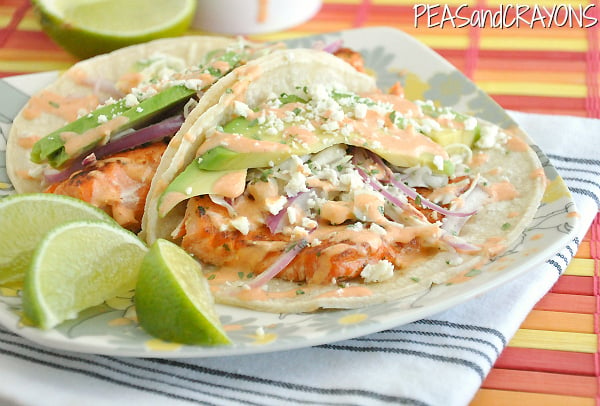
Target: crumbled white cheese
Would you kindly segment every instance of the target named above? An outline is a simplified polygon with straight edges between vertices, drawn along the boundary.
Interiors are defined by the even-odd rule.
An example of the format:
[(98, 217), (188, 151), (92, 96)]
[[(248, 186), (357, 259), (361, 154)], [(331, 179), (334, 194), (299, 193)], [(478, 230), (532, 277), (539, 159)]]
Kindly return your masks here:
[(505, 143), (507, 139), (506, 134), (502, 131), (495, 125), (482, 125), (480, 133), (481, 134), (480, 139), (476, 142), (476, 146), (483, 149), (488, 149)]
[(369, 230), (381, 236), (383, 236), (387, 234), (387, 231), (381, 226), (375, 223), (371, 223)]
[(366, 118), (368, 107), (366, 104), (362, 103), (357, 103), (354, 107), (354, 114), (355, 118), (359, 119), (363, 119)]
[(316, 238), (314, 239), (310, 242), (310, 246), (312, 247), (319, 246), (322, 242), (322, 241)]
[(237, 100), (236, 101), (235, 99), (233, 109), (234, 107), (234, 113), (239, 116), (246, 118), (252, 111), (247, 104)]
[(281, 211), (286, 203), (287, 201), (286, 197), (284, 196), (280, 196), (277, 198), (270, 198), (266, 199), (265, 203), (267, 208), (271, 214), (275, 215)]
[(97, 120), (99, 124), (105, 123), (109, 120), (108, 119), (106, 115), (99, 115), (97, 119)]
[(291, 206), (287, 208), (286, 213), (290, 224), (295, 224), (297, 221), (297, 214), (298, 216), (297, 209)]
[(311, 230), (316, 228), (318, 224), (315, 220), (312, 219), (307, 217), (303, 217), (302, 220), (302, 224), (301, 222), (302, 227), (306, 228)]
[(439, 155), (435, 155), (433, 159), (433, 163), (438, 170), (442, 171), (444, 168), (444, 161), (443, 157)]
[(464, 129), (468, 131), (474, 130), (477, 126), (477, 119), (474, 117), (468, 117), (464, 122)]
[(243, 235), (247, 235), (250, 230), (250, 224), (248, 218), (244, 216), (239, 216), (230, 221), (231, 225), (236, 229), (242, 233)]
[(363, 279), (368, 283), (373, 282), (380, 282), (389, 279), (393, 276), (394, 272), (394, 267), (392, 263), (386, 260), (381, 260), (374, 264), (367, 264), (363, 269), (360, 274)]
[(138, 98), (134, 95), (130, 93), (125, 96), (125, 106), (130, 108), (139, 104)]
[(308, 230), (302, 227), (296, 226), (291, 230), (291, 235), (293, 240), (298, 240), (304, 238), (308, 236)]
[(299, 171), (295, 171), (297, 172), (292, 172), (289, 181), (285, 187), (285, 191), (288, 196), (294, 196), (301, 192), (307, 192), (308, 190), (306, 183), (306, 178), (305, 174)]
[(441, 130), (441, 125), (436, 121), (430, 118), (426, 118), (421, 121), (420, 129), (426, 134), (428, 134), (435, 130)]
[(330, 120), (326, 121), (328, 122), (323, 123), (320, 127), (323, 131), (331, 132), (335, 131), (339, 129), (339, 122)]

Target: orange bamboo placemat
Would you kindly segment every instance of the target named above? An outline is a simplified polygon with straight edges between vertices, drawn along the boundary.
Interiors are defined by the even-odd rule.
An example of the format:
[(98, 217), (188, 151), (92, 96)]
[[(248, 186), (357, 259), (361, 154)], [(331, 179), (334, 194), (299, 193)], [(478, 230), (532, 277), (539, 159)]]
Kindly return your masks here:
[[(600, 15), (597, 2), (571, 3), (573, 10), (585, 10), (585, 15), (571, 15), (573, 27), (552, 25), (540, 21), (532, 27), (526, 25), (498, 28), (487, 25), (455, 28), (449, 23), (428, 27), (424, 16), (415, 20), (415, 12), (423, 10), (421, 4), (407, 0), (324, 0), (323, 7), (313, 19), (302, 25), (283, 32), (252, 37), (258, 40), (273, 40), (367, 26), (391, 26), (409, 33), (434, 49), (472, 79), (505, 108), (529, 112), (571, 115), (600, 118)], [(542, 405), (594, 405), (598, 403), (600, 364), (598, 357), (599, 323), (600, 307), (598, 285), (600, 234), (600, 217), (597, 217), (581, 245), (576, 257), (549, 293), (535, 306), (496, 363), (472, 402), (472, 406), (514, 404)], [(57, 47), (41, 30), (27, 0), (1, 0), (0, 5), (0, 77), (19, 74), (67, 68), (76, 60)], [(447, 4), (432, 2), (441, 6), (431, 12), (474, 10), (496, 12), (510, 4), (495, 0), (449, 0)], [(551, 9), (553, 4), (547, 0), (536, 2), (527, 0), (518, 3), (523, 7)]]

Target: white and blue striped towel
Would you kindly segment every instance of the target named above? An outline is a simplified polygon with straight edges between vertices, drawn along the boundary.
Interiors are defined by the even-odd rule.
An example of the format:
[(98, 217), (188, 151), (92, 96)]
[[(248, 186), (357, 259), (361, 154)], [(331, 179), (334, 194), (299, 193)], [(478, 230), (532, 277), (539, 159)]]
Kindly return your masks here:
[(263, 354), (201, 359), (155, 359), (123, 358), (56, 351), (42, 347), (0, 328), (0, 404), (47, 405), (185, 405), (189, 404), (218, 405), (238, 404), (251, 405), (370, 405), (375, 404), (464, 405), (469, 403), (496, 360), (533, 306), (553, 285), (577, 251), (578, 245), (596, 214), (600, 200), (600, 121), (581, 118), (510, 113), (547, 154), (573, 192), (582, 225), (573, 240), (550, 260), (507, 284), (445, 312), (410, 324), (355, 339), (303, 349)]

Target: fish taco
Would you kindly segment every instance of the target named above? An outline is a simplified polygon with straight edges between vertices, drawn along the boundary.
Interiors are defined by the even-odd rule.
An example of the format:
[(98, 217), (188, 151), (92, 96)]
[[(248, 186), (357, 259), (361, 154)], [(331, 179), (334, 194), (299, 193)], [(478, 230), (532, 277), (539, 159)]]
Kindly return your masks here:
[(201, 36), (157, 40), (125, 48), (76, 63), (56, 80), (31, 98), (14, 120), (7, 144), (7, 173), (17, 193), (39, 192), (43, 191), (74, 196), (103, 209), (125, 227), (136, 232), (140, 230), (145, 198), (151, 181), (169, 142), (179, 143), (177, 135), (200, 116), (203, 111), (219, 99), (203, 98), (204, 93), (228, 72), (250, 60), (281, 46), (270, 44), (256, 44), (241, 39)]
[(532, 219), (545, 188), (545, 177), (540, 163), (521, 131), (505, 131), (495, 125), (426, 101), (409, 101), (398, 84), (386, 93), (377, 88), (373, 79), (328, 53), (314, 50), (279, 50), (234, 70), (220, 81), (219, 101), (204, 111), (182, 136), (185, 144), (169, 144), (171, 159), (156, 173), (147, 199), (143, 222), (144, 234), (150, 243), (162, 237), (176, 242), (203, 264), (217, 302), (271, 312), (305, 312), (325, 308), (354, 308), (401, 298), (485, 265), (509, 247)]

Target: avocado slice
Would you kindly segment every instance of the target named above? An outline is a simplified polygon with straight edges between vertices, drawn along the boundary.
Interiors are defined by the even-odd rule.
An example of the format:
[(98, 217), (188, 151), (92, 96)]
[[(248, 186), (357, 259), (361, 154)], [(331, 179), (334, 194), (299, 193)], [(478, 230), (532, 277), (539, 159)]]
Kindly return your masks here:
[(419, 165), (428, 165), (434, 168), (433, 164), (434, 154), (424, 152), (418, 157), (412, 156), (399, 149), (387, 149), (374, 143), (365, 143), (365, 140), (353, 133), (342, 135), (340, 131), (326, 132), (320, 129), (314, 130), (316, 140), (310, 144), (290, 142), (282, 139), (281, 133), (268, 133), (264, 127), (260, 125), (254, 120), (249, 120), (243, 117), (236, 117), (223, 126), (223, 132), (242, 135), (246, 138), (254, 139), (260, 142), (274, 142), (282, 144), (287, 148), (274, 149), (270, 151), (256, 151), (240, 152), (222, 145), (217, 146), (206, 151), (200, 155), (197, 165), (201, 170), (214, 171), (265, 167), (276, 165), (294, 155), (302, 155), (319, 152), (324, 149), (333, 145), (343, 143), (348, 145), (366, 148), (395, 165), (407, 167)]
[(235, 170), (273, 166), (283, 161), (293, 155), (302, 155), (318, 152), (332, 145), (344, 142), (344, 138), (338, 134), (328, 134), (322, 137), (321, 130), (315, 130), (317, 137), (316, 142), (308, 144), (283, 140), (280, 133), (270, 133), (255, 121), (242, 117), (237, 117), (223, 126), (223, 132), (242, 135), (246, 138), (254, 139), (258, 142), (279, 143), (285, 147), (268, 151), (258, 151), (238, 152), (224, 146), (217, 146), (204, 152), (199, 158), (197, 165), (199, 169), (210, 171)]
[(445, 147), (452, 144), (464, 144), (471, 148), (480, 137), (480, 129), (478, 125), (474, 130), (454, 129), (450, 129), (434, 130), (429, 133), (428, 136), (437, 143)]
[(69, 161), (93, 149), (104, 136), (103, 132), (99, 132), (99, 137), (86, 145), (83, 145), (70, 153), (66, 151), (63, 134), (71, 133), (82, 135), (91, 130), (98, 128), (104, 121), (119, 117), (125, 117), (124, 123), (118, 125), (110, 130), (110, 136), (125, 130), (143, 126), (159, 115), (185, 102), (195, 95), (196, 91), (181, 85), (177, 85), (168, 88), (142, 101), (135, 106), (129, 107), (126, 99), (121, 99), (113, 104), (103, 106), (55, 131), (36, 142), (33, 147), (30, 158), (34, 163), (43, 163), (47, 162), (54, 168), (61, 168)]
[[(245, 185), (246, 169), (238, 170), (208, 171), (200, 169), (195, 160), (190, 164), (172, 181), (158, 199), (158, 212), (160, 217), (164, 217), (169, 212), (180, 202), (195, 196), (210, 194), (214, 193), (214, 188), (218, 182), (222, 180), (227, 176), (234, 175), (234, 178), (243, 179)], [(232, 185), (233, 190), (239, 185)]]
[[(438, 130), (433, 130), (426, 135), (443, 147), (453, 144), (464, 144), (471, 148), (480, 137), (480, 127), (478, 123), (473, 129), (466, 129), (446, 128)], [(430, 104), (425, 104), (421, 106), (422, 111), (428, 116), (436, 118), (444, 114), (448, 114), (452, 115), (456, 121), (464, 123), (469, 117), (463, 114), (457, 112), (449, 108), (437, 108)]]

